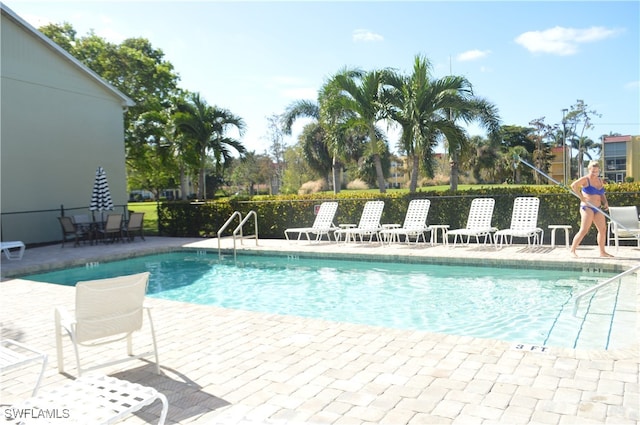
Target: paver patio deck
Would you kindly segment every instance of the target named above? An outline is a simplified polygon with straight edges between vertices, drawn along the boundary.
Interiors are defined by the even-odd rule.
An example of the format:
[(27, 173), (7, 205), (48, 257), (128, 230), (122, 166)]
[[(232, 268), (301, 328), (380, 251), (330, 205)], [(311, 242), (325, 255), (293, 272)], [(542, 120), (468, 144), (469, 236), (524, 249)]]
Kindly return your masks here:
[[(629, 335), (629, 346), (612, 350), (579, 350), (551, 347), (546, 352), (517, 350), (514, 344), (502, 341), (375, 327), (212, 307), (150, 298), (159, 344), (162, 375), (155, 375), (152, 365), (141, 360), (104, 369), (100, 372), (156, 388), (169, 398), (168, 424), (591, 424), (637, 424), (639, 420), (639, 366), (637, 329)], [(75, 248), (55, 246), (27, 249), (22, 262), (2, 261), (2, 298), (0, 314), (3, 338), (13, 338), (49, 354), (49, 361), (41, 392), (71, 378), (57, 373), (52, 308), (57, 305), (73, 306), (74, 288), (9, 278), (19, 273), (52, 268), (57, 264), (76, 265), (183, 247), (217, 250), (217, 240), (196, 240), (148, 237), (147, 241)], [(537, 267), (581, 264), (584, 269), (624, 269), (639, 262), (640, 250), (634, 247), (621, 247), (615, 259), (599, 259), (595, 247), (583, 247), (577, 260), (571, 258), (566, 248), (512, 246), (497, 250), (486, 247), (419, 247), (294, 242), (261, 240), (256, 248), (254, 241), (245, 241), (240, 249), (334, 256), (422, 257), (424, 261), (522, 265), (526, 263)], [(8, 405), (29, 395), (38, 373), (36, 365), (2, 375), (1, 393), (4, 414)], [(123, 424), (156, 423), (160, 410), (159, 402), (135, 414)], [(111, 346), (87, 351), (87, 360), (113, 354)], [(67, 371), (75, 373), (70, 344), (65, 340)], [(146, 333), (134, 336), (134, 348), (146, 349)], [(230, 248), (230, 240), (223, 240), (223, 248)]]

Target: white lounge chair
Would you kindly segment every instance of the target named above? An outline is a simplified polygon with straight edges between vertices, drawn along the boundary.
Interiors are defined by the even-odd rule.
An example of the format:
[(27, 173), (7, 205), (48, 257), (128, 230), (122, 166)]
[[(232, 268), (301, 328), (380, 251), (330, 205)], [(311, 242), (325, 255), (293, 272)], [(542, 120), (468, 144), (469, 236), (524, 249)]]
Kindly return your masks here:
[(346, 242), (355, 241), (359, 236), (360, 242), (364, 241), (365, 236), (369, 236), (369, 242), (372, 242), (374, 236), (379, 237), (378, 233), (381, 229), (380, 221), (384, 207), (384, 201), (366, 201), (360, 220), (357, 226), (346, 224), (341, 225), (342, 228), (338, 229), (334, 234), (338, 242), (343, 235)]
[(498, 230), (494, 235), (496, 245), (500, 247), (504, 244), (511, 244), (514, 237), (523, 238), (527, 238), (528, 245), (535, 244), (541, 244), (543, 237), (543, 230), (537, 226), (539, 207), (539, 198), (535, 197), (517, 197), (514, 201), (510, 226), (508, 229)]
[[(43, 391), (38, 395), (17, 403), (6, 409), (5, 418), (15, 424), (63, 424), (67, 425), (102, 424), (113, 424), (121, 421), (143, 408), (152, 404), (157, 400), (161, 401), (162, 405), (158, 420), (158, 425), (164, 425), (167, 416), (169, 404), (165, 395), (150, 387), (104, 375), (86, 375)], [(43, 416), (25, 415), (24, 411), (31, 412), (39, 412)], [(61, 412), (56, 416), (44, 416), (48, 412)], [(61, 416), (66, 411), (66, 416)]]
[(639, 247), (640, 247), (640, 221), (637, 208), (634, 206), (625, 206), (621, 207), (609, 207), (609, 213), (611, 220), (608, 224), (608, 245), (610, 245), (613, 238), (617, 252), (620, 240), (636, 240)]
[(426, 199), (412, 199), (409, 204), (402, 227), (392, 228), (384, 228), (379, 232), (382, 240), (390, 242), (399, 241), (401, 236), (404, 236), (404, 242), (410, 243), (410, 238), (414, 237), (417, 245), (421, 237), (426, 242), (425, 234), (431, 231), (426, 224), (427, 217), (430, 207), (430, 200)]
[(315, 235), (315, 241), (320, 241), (325, 234), (329, 240), (331, 240), (330, 233), (338, 229), (333, 223), (338, 206), (338, 202), (323, 202), (320, 207), (313, 223), (311, 227), (299, 228), (289, 228), (284, 231), (285, 237), (289, 241), (289, 233), (298, 233), (298, 237), (297, 240), (300, 240), (302, 235), (306, 235), (307, 240), (311, 241), (310, 233)]
[[(73, 345), (77, 364), (78, 376), (81, 376), (83, 372), (123, 362), (131, 359), (146, 357), (154, 353), (156, 373), (160, 373), (156, 339), (150, 309), (143, 306), (149, 278), (149, 272), (131, 275), (90, 281), (78, 282), (76, 286), (76, 308), (74, 318), (62, 307), (55, 308), (55, 326), (58, 368), (60, 373), (64, 373), (64, 365), (62, 341), (63, 332), (69, 336)], [(87, 368), (81, 368), (79, 346), (83, 345), (88, 347), (112, 343), (127, 339), (127, 352), (129, 357), (104, 363)], [(143, 324), (143, 312), (146, 308), (152, 340), (153, 350), (134, 356), (132, 348), (132, 336), (133, 332), (140, 330)]]
[[(481, 237), (484, 237), (484, 243), (491, 242), (492, 234), (496, 229), (491, 224), (495, 203), (494, 198), (476, 198), (472, 200), (466, 226), (465, 228), (456, 229), (448, 231), (447, 237), (454, 236), (454, 248), (459, 237), (460, 241), (468, 244), (473, 236), (476, 240), (476, 243), (479, 243)], [(464, 242), (464, 236), (468, 237)]]
[(25, 244), (20, 241), (10, 241), (6, 242), (0, 242), (0, 248), (5, 255), (8, 260), (21, 260), (23, 256), (25, 249)]
[(40, 373), (33, 390), (32, 396), (36, 395), (45, 372), (47, 363), (47, 354), (36, 350), (16, 341), (9, 339), (0, 340), (0, 372), (9, 371), (26, 365), (34, 362), (41, 363)]

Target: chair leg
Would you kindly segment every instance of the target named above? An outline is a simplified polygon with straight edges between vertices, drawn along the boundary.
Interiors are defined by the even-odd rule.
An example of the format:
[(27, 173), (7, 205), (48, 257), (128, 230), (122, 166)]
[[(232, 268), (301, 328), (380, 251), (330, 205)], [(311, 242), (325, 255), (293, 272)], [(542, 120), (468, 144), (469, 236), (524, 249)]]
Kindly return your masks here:
[(42, 362), (42, 366), (39, 377), (38, 378), (36, 384), (32, 393), (32, 396), (36, 396), (38, 390), (41, 384), (43, 376), (44, 376), (46, 369), (48, 358), (46, 354), (43, 354)]
[(64, 373), (64, 366), (62, 345), (61, 322), (60, 313), (56, 308), (55, 313), (55, 327), (56, 339), (57, 357), (58, 373)]
[(156, 374), (160, 374), (159, 360), (159, 356), (158, 352), (157, 343), (155, 332), (155, 328), (154, 327), (150, 308), (147, 308), (147, 313), (149, 320), (150, 328), (152, 339), (154, 349)]
[(126, 339), (127, 341), (127, 353), (129, 356), (133, 356), (132, 341), (132, 333), (129, 333)]

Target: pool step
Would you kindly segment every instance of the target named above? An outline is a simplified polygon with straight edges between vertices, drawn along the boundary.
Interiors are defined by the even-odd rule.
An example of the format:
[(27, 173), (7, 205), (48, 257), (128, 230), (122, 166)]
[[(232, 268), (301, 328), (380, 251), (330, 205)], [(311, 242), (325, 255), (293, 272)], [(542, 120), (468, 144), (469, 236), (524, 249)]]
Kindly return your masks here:
[[(564, 346), (571, 345), (569, 340), (573, 339), (574, 349), (612, 349), (628, 347), (630, 341), (636, 338), (628, 332), (636, 333), (635, 320), (636, 316), (635, 305), (637, 296), (634, 287), (635, 277), (630, 276), (618, 282), (602, 288), (583, 300), (580, 306), (578, 317), (573, 316), (573, 300), (564, 307), (552, 329), (545, 345), (550, 346)], [(584, 280), (591, 280), (595, 286), (601, 279), (589, 276), (580, 279), (580, 283), (568, 280), (558, 281), (556, 286), (574, 286), (578, 288), (584, 286)]]

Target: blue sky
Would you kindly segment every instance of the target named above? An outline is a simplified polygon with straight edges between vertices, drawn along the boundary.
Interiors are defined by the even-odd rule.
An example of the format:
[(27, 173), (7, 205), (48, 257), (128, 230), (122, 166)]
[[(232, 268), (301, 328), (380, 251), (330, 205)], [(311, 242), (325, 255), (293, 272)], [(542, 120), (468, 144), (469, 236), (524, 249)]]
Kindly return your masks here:
[[(389, 67), (409, 73), (416, 53), (424, 55), (432, 62), (434, 78), (451, 73), (468, 77), (476, 93), (497, 105), (504, 125), (528, 126), (530, 121), (544, 116), (547, 124), (561, 123), (563, 108), (568, 108), (580, 99), (603, 116), (594, 120), (595, 128), (584, 134), (597, 141), (601, 135), (612, 132), (640, 135), (640, 1), (495, 2), (375, 1), (338, 2), (282, 1), (277, 2), (149, 1), (36, 1), (8, 0), (4, 3), (36, 28), (47, 23), (68, 21), (83, 36), (92, 28), (96, 34), (116, 43), (130, 37), (143, 37), (162, 50), (181, 78), (180, 87), (200, 93), (208, 103), (229, 109), (246, 121), (248, 128), (242, 140), (249, 150), (264, 153), (270, 143), (265, 136), (268, 116), (281, 113), (296, 99), (316, 99), (317, 90), (329, 76), (346, 66), (368, 70)], [(396, 134), (390, 130), (391, 148), (395, 147)], [(483, 134), (478, 128), (470, 127), (470, 134)], [(301, 121), (294, 129), (294, 138), (302, 126)], [(289, 144), (296, 143), (292, 136), (284, 141)]]

